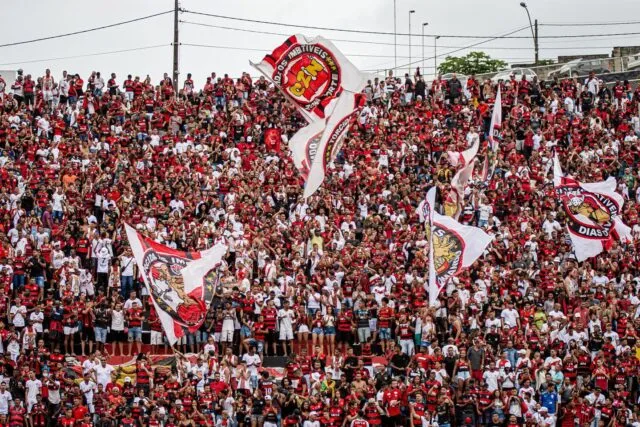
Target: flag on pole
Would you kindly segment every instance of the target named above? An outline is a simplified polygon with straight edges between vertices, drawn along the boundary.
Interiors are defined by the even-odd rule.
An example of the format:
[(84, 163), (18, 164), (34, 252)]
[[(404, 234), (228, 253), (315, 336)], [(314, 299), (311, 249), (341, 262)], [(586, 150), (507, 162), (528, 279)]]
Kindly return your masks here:
[(487, 182), (491, 180), (496, 165), (497, 157), (497, 152), (499, 149), (499, 143), (502, 138), (502, 110), (501, 91), (499, 86), (498, 89), (494, 104), (488, 137), (488, 146), (484, 161), (482, 175), (482, 181)]
[(428, 286), (427, 290), (429, 298), (429, 304), (431, 307), (436, 306), (437, 298), (441, 289), (437, 281), (437, 276), (434, 258), (434, 240), (433, 235), (434, 219), (435, 199), (437, 187), (433, 186), (427, 193), (423, 209), (426, 225), (426, 229), (428, 234), (429, 250), (429, 267)]
[(616, 192), (617, 183), (615, 177), (610, 177), (605, 181), (590, 183), (582, 183), (570, 177), (564, 176), (557, 154), (555, 154), (553, 161), (555, 191), (567, 216), (567, 229), (572, 242), (576, 259), (580, 262), (611, 248), (614, 238), (624, 242), (632, 241), (631, 229), (621, 221), (620, 215), (624, 202), (624, 198)]
[[(305, 179), (304, 198), (310, 197), (323, 183), (328, 165), (334, 160), (342, 145), (343, 140), (354, 118), (354, 114), (364, 101), (364, 95), (345, 92), (338, 99), (331, 115), (326, 122), (326, 126), (319, 140), (317, 138), (316, 127), (312, 124), (302, 129), (307, 140), (304, 144), (304, 154), (310, 153), (309, 157), (305, 157), (305, 161), (311, 161), (309, 171)], [(292, 152), (301, 151), (297, 146)], [(308, 127), (312, 128), (307, 131)]]
[(429, 277), (427, 290), (429, 294), (430, 307), (436, 305), (437, 298), (440, 292), (450, 279), (460, 274), (464, 268), (469, 268), (481, 255), (494, 238), (476, 227), (462, 225), (453, 219), (439, 214), (434, 210), (436, 191), (436, 187), (432, 187), (428, 192), (426, 198), (418, 209), (422, 211), (419, 217), (424, 218), (429, 244)]
[(464, 207), (464, 203), (465, 189), (473, 173), (477, 159), (473, 158), (467, 165), (459, 170), (453, 178), (451, 182), (451, 188), (454, 190), (451, 193), (452, 201), (455, 205), (455, 209), (452, 217), (457, 220)]
[(476, 139), (473, 143), (471, 147), (466, 150), (462, 152), (458, 152), (450, 151), (447, 152), (449, 161), (451, 165), (455, 168), (459, 167), (457, 166), (463, 167), (467, 165), (475, 158), (479, 148), (479, 139)]
[(344, 92), (359, 93), (364, 87), (368, 76), (362, 73), (338, 50), (332, 42), (320, 36), (313, 38), (308, 38), (302, 35), (293, 35), (264, 58), (259, 64), (251, 64), (273, 82), (297, 108), (305, 117), (309, 123), (318, 120), (326, 119), (329, 115), (327, 109), (330, 103)]
[[(197, 331), (205, 319), (208, 308), (219, 281), (218, 271), (227, 249), (225, 245), (218, 245), (202, 253), (183, 252), (169, 248), (141, 235), (130, 226), (125, 224), (126, 233), (139, 270), (159, 318), (168, 341), (171, 346), (189, 332)], [(182, 275), (186, 269), (188, 273), (187, 277)]]

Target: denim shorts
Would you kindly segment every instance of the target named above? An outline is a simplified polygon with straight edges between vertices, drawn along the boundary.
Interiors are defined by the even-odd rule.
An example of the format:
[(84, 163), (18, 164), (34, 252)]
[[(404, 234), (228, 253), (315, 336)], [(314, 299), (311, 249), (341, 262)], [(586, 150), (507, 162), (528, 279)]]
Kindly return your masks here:
[(335, 335), (336, 333), (336, 328), (333, 326), (328, 326), (324, 328), (324, 334), (327, 335)]
[(391, 339), (391, 332), (390, 328), (380, 328), (379, 331), (379, 335), (380, 339), (387, 340)]
[(141, 327), (133, 327), (128, 329), (128, 337), (130, 341), (141, 341), (142, 337), (142, 331)]
[(95, 341), (101, 343), (106, 343), (107, 333), (107, 328), (95, 327), (94, 326)]

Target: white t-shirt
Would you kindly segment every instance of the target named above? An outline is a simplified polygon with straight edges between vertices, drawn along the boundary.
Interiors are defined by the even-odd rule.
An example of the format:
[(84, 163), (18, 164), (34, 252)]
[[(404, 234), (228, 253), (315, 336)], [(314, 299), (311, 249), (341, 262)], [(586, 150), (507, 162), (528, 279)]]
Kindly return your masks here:
[(517, 327), (517, 320), (519, 317), (517, 310), (513, 309), (504, 309), (501, 313), (501, 317), (506, 325), (510, 327), (510, 328), (514, 328)]
[(132, 300), (129, 298), (124, 304), (124, 309), (126, 310), (130, 309), (133, 305), (136, 302), (138, 307), (142, 307), (142, 303), (140, 299), (138, 298), (136, 298)]
[(42, 382), (38, 379), (32, 380), (31, 379), (26, 381), (25, 385), (27, 390), (27, 394), (26, 398), (28, 402), (36, 402), (36, 396), (41, 393), (40, 392), (42, 386)]
[(100, 273), (109, 273), (111, 255), (110, 255), (109, 251), (105, 248), (104, 248), (100, 250), (100, 251), (97, 258), (97, 272)]
[(113, 366), (109, 365), (102, 366), (102, 363), (94, 368), (94, 370), (96, 373), (96, 377), (98, 384), (102, 384), (105, 390), (107, 386), (111, 381), (111, 374), (114, 370)]
[(13, 325), (16, 327), (25, 327), (25, 317), (27, 313), (27, 308), (23, 305), (19, 307), (14, 305), (10, 308), (10, 313), (12, 320)]
[(94, 390), (98, 389), (97, 388), (96, 384), (92, 381), (90, 379), (87, 383), (83, 380), (80, 384), (79, 386), (85, 397), (88, 404), (92, 404)]
[(242, 356), (242, 361), (243, 361), (247, 364), (247, 368), (251, 375), (253, 376), (257, 376), (258, 374), (258, 367), (261, 362), (260, 356), (257, 354), (251, 355), (247, 353)]
[(34, 329), (37, 333), (42, 333), (43, 331), (43, 326), (42, 326), (44, 319), (44, 313), (41, 311), (37, 313), (36, 312), (32, 312), (29, 317), (30, 320), (33, 321), (33, 325)]
[(134, 274), (134, 265), (135, 261), (134, 261), (133, 257), (123, 256), (120, 257), (121, 272), (121, 276), (133, 276)]
[(97, 365), (91, 359), (87, 359), (82, 363), (82, 367), (83, 375), (87, 373), (90, 373)]
[(0, 393), (0, 414), (4, 415), (8, 414), (9, 406), (9, 402), (13, 400), (12, 396), (10, 392), (5, 390), (4, 392)]
[(492, 392), (498, 389), (498, 379), (500, 375), (499, 369), (498, 371), (497, 369), (494, 371), (489, 370), (484, 372), (483, 377), (483, 378), (487, 384), (487, 387), (488, 391)]
[(62, 211), (63, 209), (63, 204), (62, 204), (65, 198), (64, 194), (53, 193), (52, 198), (52, 207), (54, 211)]
[(290, 309), (280, 309), (278, 313), (278, 316), (280, 320), (280, 325), (281, 329), (284, 329), (289, 330), (293, 328), (293, 323), (294, 311)]

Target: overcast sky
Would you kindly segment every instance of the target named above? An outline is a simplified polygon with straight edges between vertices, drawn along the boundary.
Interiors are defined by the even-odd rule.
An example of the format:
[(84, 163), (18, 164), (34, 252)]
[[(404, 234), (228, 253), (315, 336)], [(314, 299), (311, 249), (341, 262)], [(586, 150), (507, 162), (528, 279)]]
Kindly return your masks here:
[[(156, 82), (164, 72), (172, 73), (173, 14), (168, 14), (143, 21), (89, 33), (29, 44), (0, 48), (0, 70), (23, 68), (25, 72), (39, 77), (48, 66), (58, 78), (64, 70), (80, 73), (84, 78), (93, 70), (117, 74), (119, 83), (128, 73), (142, 77), (149, 73)], [(242, 18), (336, 28), (393, 32), (393, 0), (232, 0), (182, 0), (181, 5), (184, 9)], [(106, 25), (172, 9), (174, 0), (111, 0), (104, 2), (81, 0), (48, 1), (42, 0), (20, 0), (3, 6), (3, 24), (0, 28), (0, 44), (22, 41)], [(416, 10), (412, 17), (412, 61), (422, 58), (421, 23), (428, 22), (425, 34), (493, 36), (506, 33), (529, 24), (526, 13), (517, 0), (451, 0), (445, 1), (397, 0), (397, 33), (408, 33), (409, 10)], [(180, 27), (181, 42), (239, 48), (231, 49), (180, 46), (180, 82), (191, 71), (199, 87), (211, 71), (238, 76), (243, 70), (256, 74), (247, 64), (250, 59), (256, 61), (284, 40), (285, 36), (254, 33), (182, 23)], [(322, 35), (335, 41), (336, 45), (362, 70), (380, 70), (394, 66), (394, 36), (376, 35), (289, 28), (181, 13), (180, 20), (247, 30), (287, 34)], [(532, 20), (538, 18), (540, 24), (566, 23), (623, 22), (640, 18), (640, 0), (528, 0)], [(640, 35), (570, 39), (544, 39), (545, 36), (568, 34), (640, 33), (640, 24), (626, 25), (565, 27), (540, 25), (540, 58), (553, 60), (559, 55), (601, 53), (610, 53), (613, 46), (640, 45)], [(474, 48), (511, 63), (521, 63), (533, 60), (533, 43), (531, 39), (497, 39)], [(441, 37), (437, 42), (438, 55), (484, 40), (478, 39)], [(398, 66), (409, 62), (409, 36), (398, 36)], [(434, 39), (425, 36), (425, 58), (434, 57)], [(105, 54), (101, 53), (163, 45), (164, 46), (134, 51)], [(426, 73), (433, 73), (433, 59), (426, 59)], [(513, 36), (531, 36), (531, 31), (526, 28)], [(346, 42), (342, 40), (375, 42), (380, 44)], [(453, 54), (464, 55), (468, 49)]]

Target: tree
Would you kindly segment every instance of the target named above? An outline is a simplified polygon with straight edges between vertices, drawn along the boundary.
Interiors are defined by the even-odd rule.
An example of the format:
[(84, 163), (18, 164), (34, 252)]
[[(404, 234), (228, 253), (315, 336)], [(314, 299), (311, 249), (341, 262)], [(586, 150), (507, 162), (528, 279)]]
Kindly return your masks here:
[(490, 56), (483, 52), (471, 52), (463, 57), (455, 57), (447, 56), (445, 60), (439, 65), (438, 70), (441, 74), (456, 72), (467, 75), (495, 72), (506, 67), (507, 63), (498, 59), (492, 59)]

